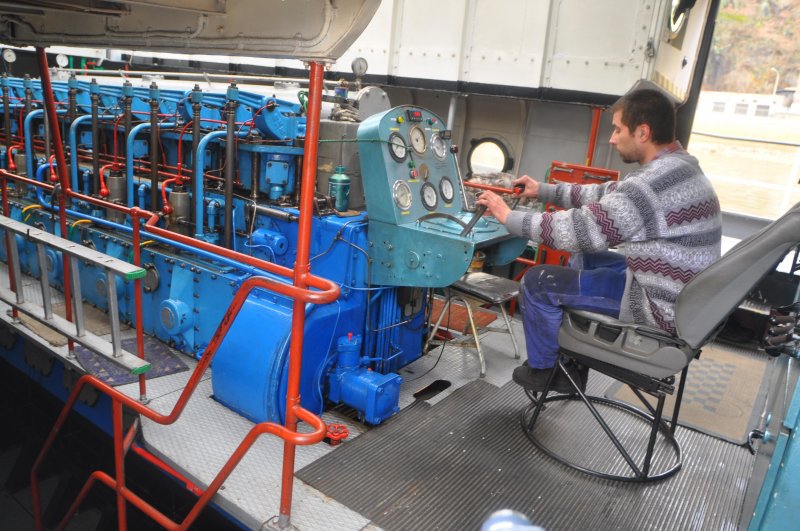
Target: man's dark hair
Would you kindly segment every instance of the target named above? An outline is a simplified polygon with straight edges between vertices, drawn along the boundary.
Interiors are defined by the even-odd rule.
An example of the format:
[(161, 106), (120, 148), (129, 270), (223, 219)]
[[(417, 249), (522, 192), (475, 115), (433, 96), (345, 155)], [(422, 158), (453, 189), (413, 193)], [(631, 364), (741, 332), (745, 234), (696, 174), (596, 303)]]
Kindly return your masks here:
[(614, 104), (611, 109), (612, 113), (621, 110), (621, 121), (632, 133), (638, 125), (647, 124), (650, 128), (653, 142), (660, 145), (672, 143), (675, 139), (675, 108), (671, 100), (663, 93), (654, 89), (640, 89), (625, 95)]

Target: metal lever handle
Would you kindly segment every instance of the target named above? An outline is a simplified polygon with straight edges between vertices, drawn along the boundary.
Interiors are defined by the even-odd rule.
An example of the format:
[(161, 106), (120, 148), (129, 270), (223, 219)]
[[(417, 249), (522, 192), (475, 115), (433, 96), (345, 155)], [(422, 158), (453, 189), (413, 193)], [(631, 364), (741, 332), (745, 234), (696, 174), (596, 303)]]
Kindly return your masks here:
[(483, 216), (487, 209), (486, 205), (480, 205), (476, 207), (475, 212), (470, 220), (460, 234), (461, 238), (465, 236), (472, 230), (479, 219)]
[(521, 199), (521, 193), (525, 190), (524, 185), (518, 184), (513, 187), (514, 193), (514, 198), (509, 206), (511, 210), (515, 210), (519, 203)]

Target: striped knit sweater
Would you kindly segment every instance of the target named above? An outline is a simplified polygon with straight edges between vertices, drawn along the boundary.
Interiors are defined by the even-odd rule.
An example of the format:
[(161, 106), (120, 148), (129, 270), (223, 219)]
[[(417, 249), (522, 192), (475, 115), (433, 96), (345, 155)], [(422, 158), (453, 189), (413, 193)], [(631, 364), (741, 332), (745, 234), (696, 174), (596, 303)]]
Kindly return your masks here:
[(686, 283), (720, 256), (721, 236), (721, 220), (719, 202), (711, 184), (702, 172), (697, 161), (676, 143), (672, 150), (666, 150), (653, 160), (629, 174), (621, 181), (597, 185), (541, 184), (538, 199), (568, 209), (550, 213), (512, 211), (505, 224), (511, 233), (554, 248), (574, 252), (598, 252), (618, 246), (627, 259), (627, 278), (619, 318), (624, 321), (653, 326), (674, 333), (674, 305), (680, 291)]

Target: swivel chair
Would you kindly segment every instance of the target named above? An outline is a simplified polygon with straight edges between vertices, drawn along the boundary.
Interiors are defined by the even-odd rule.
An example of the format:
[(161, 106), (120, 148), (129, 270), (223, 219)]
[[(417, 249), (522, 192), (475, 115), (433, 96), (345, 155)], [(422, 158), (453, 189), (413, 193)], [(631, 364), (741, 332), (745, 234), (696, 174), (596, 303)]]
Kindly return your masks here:
[[(531, 402), (522, 412), (521, 427), (533, 444), (555, 459), (572, 468), (607, 479), (642, 482), (664, 479), (678, 472), (682, 465), (680, 447), (674, 435), (689, 363), (698, 357), (703, 346), (714, 338), (730, 315), (746, 297), (792, 248), (800, 244), (800, 202), (784, 215), (760, 231), (743, 240), (712, 265), (693, 278), (682, 290), (675, 304), (675, 336), (656, 328), (622, 322), (607, 316), (584, 311), (566, 310), (559, 333), (560, 357), (551, 374), (546, 389), (540, 394), (527, 391)], [(563, 458), (545, 446), (535, 434), (536, 425), (546, 402), (578, 399), (585, 404), (630, 468), (630, 473), (605, 473)], [(625, 410), (646, 420), (651, 428), (642, 464), (636, 462), (595, 406), (596, 402)], [(618, 400), (587, 395), (566, 366), (575, 362), (605, 374), (629, 386), (650, 412), (645, 412)], [(650, 467), (659, 430), (675, 454), (674, 465), (660, 472), (652, 473)], [(678, 372), (682, 373), (670, 427), (662, 419), (665, 397), (674, 392), (675, 376)], [(573, 393), (548, 395), (559, 369), (572, 384)], [(788, 316), (793, 328), (797, 323), (797, 313), (790, 311)], [(655, 397), (655, 407), (645, 400), (643, 393)], [(794, 341), (790, 332), (782, 338), (788, 345)]]

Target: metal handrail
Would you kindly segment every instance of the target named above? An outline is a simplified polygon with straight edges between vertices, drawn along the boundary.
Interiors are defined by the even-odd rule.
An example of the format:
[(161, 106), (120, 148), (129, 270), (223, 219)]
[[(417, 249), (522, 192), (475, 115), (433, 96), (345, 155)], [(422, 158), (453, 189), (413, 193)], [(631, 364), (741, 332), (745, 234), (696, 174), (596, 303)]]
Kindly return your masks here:
[[(65, 198), (69, 197), (128, 214), (133, 220), (134, 264), (140, 262), (140, 219), (147, 218), (146, 227), (149, 232), (179, 243), (188, 244), (229, 257), (279, 275), (293, 278), (293, 286), (264, 277), (251, 277), (243, 282), (170, 414), (164, 416), (88, 374), (80, 378), (68, 399), (35, 462), (31, 472), (31, 486), (36, 530), (43, 529), (37, 472), (84, 386), (89, 385), (112, 398), (116, 479), (100, 471), (94, 472), (84, 486), (59, 527), (64, 527), (97, 479), (117, 492), (118, 529), (127, 529), (125, 501), (134, 505), (159, 524), (170, 529), (185, 529), (191, 525), (258, 437), (264, 433), (271, 433), (285, 440), (279, 525), (288, 526), (291, 504), (295, 445), (308, 445), (321, 441), (325, 435), (325, 422), (300, 405), (299, 390), (305, 303), (329, 303), (339, 297), (339, 287), (334, 282), (310, 274), (309, 254), (312, 204), (321, 101), (323, 66), (313, 61), (310, 65), (310, 83), (308, 112), (307, 151), (303, 167), (297, 258), (295, 268), (291, 269), (222, 248), (156, 227), (157, 215), (137, 208), (128, 208), (78, 193), (70, 189), (62, 140), (58, 128), (52, 128), (61, 190), (58, 196), (61, 232), (66, 234), (66, 217)], [(260, 423), (252, 428), (183, 521), (178, 525), (125, 487), (124, 456), (132, 443), (136, 424), (125, 437), (122, 433), (122, 409), (124, 405), (160, 424), (169, 424), (177, 420), (251, 291), (256, 288), (268, 289), (294, 299), (286, 410), (286, 427), (270, 422)], [(48, 116), (52, 123), (58, 123), (44, 48), (36, 48)], [(6, 179), (55, 191), (55, 187), (0, 170), (0, 182), (3, 192), (3, 212), (8, 213)], [(309, 433), (297, 433), (298, 419), (308, 423), (315, 429)], [(137, 278), (135, 291), (137, 311), (141, 310), (141, 280)], [(142, 355), (141, 319), (137, 319), (137, 342)], [(68, 267), (65, 263), (65, 297), (69, 290)], [(140, 389), (144, 386), (144, 376), (140, 380)]]
[[(112, 387), (91, 375), (85, 375), (80, 378), (61, 411), (33, 466), (31, 473), (31, 489), (33, 500), (33, 510), (37, 528), (42, 530), (40, 497), (37, 473), (84, 386), (89, 385), (108, 396), (113, 400), (115, 457), (125, 445), (121, 436), (122, 423), (121, 406), (126, 406), (160, 425), (170, 425), (178, 419), (192, 395), (252, 289), (272, 287), (276, 282), (263, 277), (252, 277), (244, 281), (231, 304), (170, 413), (165, 416)], [(272, 433), (293, 444), (306, 445), (320, 442), (325, 436), (326, 426), (320, 418), (298, 405), (294, 405), (294, 411), (300, 419), (310, 424), (315, 430), (309, 433), (298, 433), (276, 423), (268, 422), (255, 425), (240, 444), (192, 509), (183, 522), (177, 525), (133, 493), (124, 488), (124, 478), (118, 477), (124, 468), (117, 467), (118, 476), (116, 481), (100, 471), (92, 474), (62, 522), (61, 529), (73, 514), (96, 479), (100, 479), (157, 522), (169, 529), (185, 529), (189, 527), (255, 441), (258, 436), (264, 433)]]

